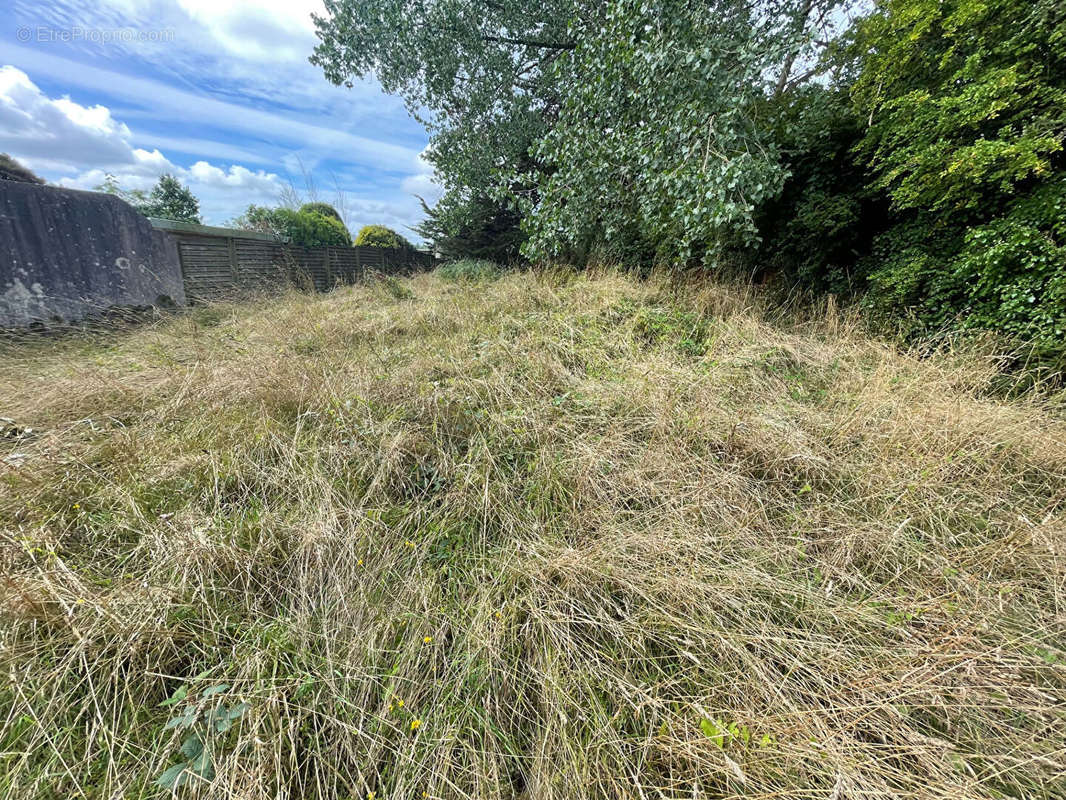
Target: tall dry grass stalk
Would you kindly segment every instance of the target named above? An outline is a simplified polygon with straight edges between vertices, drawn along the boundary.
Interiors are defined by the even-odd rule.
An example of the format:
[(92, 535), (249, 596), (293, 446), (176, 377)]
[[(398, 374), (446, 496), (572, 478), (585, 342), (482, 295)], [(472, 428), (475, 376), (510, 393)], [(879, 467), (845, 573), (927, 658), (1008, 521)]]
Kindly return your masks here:
[(1066, 428), (1061, 409), (1032, 395), (1007, 401), (988, 394), (995, 363), (955, 350), (919, 360), (864, 337), (839, 309), (801, 323), (770, 322), (754, 298), (721, 287), (529, 274), (455, 286), (430, 275), (402, 282), (408, 293), (380, 285), (216, 307), (124, 334), (7, 343), (0, 354), (0, 413), (17, 421), (1, 444), (0, 796), (7, 798), (132, 798), (164, 795), (152, 781), (182, 758), (166, 697), (226, 685), (209, 705), (250, 704), (233, 728), (208, 737), (213, 779), (193, 779), (177, 793), (214, 798), (1037, 798), (1066, 797)]

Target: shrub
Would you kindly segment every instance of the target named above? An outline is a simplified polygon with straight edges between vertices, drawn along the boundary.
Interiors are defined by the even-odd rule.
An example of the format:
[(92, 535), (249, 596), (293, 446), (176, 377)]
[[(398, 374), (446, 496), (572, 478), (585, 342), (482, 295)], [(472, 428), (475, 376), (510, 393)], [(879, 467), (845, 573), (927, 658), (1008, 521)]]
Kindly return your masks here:
[(412, 247), (411, 243), (398, 233), (387, 227), (380, 225), (366, 225), (359, 231), (355, 240), (355, 246), (365, 246), (391, 248), (408, 248)]
[(778, 110), (776, 141), (789, 174), (781, 194), (759, 207), (756, 219), (763, 242), (752, 252), (749, 272), (779, 275), (788, 281), (820, 292), (847, 293), (864, 288), (863, 274), (856, 271), (856, 264), (869, 253), (874, 235), (884, 230), (887, 205), (884, 194), (868, 187), (865, 168), (855, 157), (854, 148), (862, 134), (862, 126), (849, 105), (847, 94), (836, 89), (813, 85)]
[(278, 214), (281, 209), (250, 204), (244, 214), (231, 220), (227, 223), (229, 227), (245, 230), (271, 234), (280, 237), (284, 237), (288, 235), (282, 220)]
[(318, 213), (337, 220), (343, 223), (343, 219), (338, 211), (330, 204), (322, 202), (310, 202), (302, 205), (299, 210), (301, 212), (311, 212)]
[(452, 281), (477, 282), (495, 280), (499, 275), (499, 267), (494, 262), (480, 259), (460, 259), (443, 265), (437, 268), (436, 273), (442, 279)]
[(313, 211), (296, 210), (281, 208), (274, 211), (278, 227), (287, 235), (292, 243), (309, 247), (326, 245), (333, 246), (350, 246), (351, 241), (349, 232), (341, 221)]

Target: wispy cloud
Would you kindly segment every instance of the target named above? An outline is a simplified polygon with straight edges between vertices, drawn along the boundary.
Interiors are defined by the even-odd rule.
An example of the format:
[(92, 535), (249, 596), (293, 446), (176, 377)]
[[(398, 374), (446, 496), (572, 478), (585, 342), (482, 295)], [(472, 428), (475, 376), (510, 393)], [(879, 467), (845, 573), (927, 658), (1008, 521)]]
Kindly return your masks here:
[(369, 138), (334, 128), (320, 126), (300, 118), (219, 100), (159, 82), (86, 65), (17, 45), (5, 49), (5, 60), (36, 76), (44, 75), (73, 87), (81, 87), (103, 92), (126, 102), (133, 102), (150, 109), (153, 119), (181, 121), (186, 124), (194, 122), (206, 127), (245, 133), (264, 143), (293, 146), (308, 145), (356, 159), (365, 159), (400, 172), (410, 171), (415, 165), (419, 150)]
[(273, 202), (270, 192), (292, 184), (303, 190), (314, 185), (323, 199), (343, 198), (351, 225), (379, 222), (408, 228), (422, 215), (415, 193), (433, 198), (437, 190), (430, 169), (419, 156), (427, 137), (397, 98), (384, 95), (372, 79), (357, 80), (351, 91), (330, 85), (307, 60), (315, 42), (310, 13), (322, 9), (321, 0), (98, 0), (90, 5), (72, 0), (14, 0), (14, 24), (53, 32), (118, 30), (167, 34), (162, 41), (125, 37), (107, 42), (84, 35), (80, 41), (15, 39), (15, 27), (0, 30), (0, 63), (16, 66), (33, 90), (21, 86), (20, 114), (0, 108), (0, 144), (53, 180), (85, 188), (98, 184), (109, 171), (133, 188), (148, 185), (164, 170), (178, 174), (200, 193), (206, 217), (217, 223), (236, 215), (249, 203)]

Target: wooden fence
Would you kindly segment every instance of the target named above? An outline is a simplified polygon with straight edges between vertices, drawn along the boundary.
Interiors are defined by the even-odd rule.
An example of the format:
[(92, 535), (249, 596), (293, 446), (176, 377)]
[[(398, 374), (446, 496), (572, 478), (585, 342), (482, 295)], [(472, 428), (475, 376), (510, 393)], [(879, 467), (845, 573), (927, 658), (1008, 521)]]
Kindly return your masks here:
[(280, 242), (272, 235), (156, 219), (151, 220), (155, 227), (166, 231), (176, 241), (186, 296), (190, 302), (205, 302), (233, 297), (235, 293), (264, 290), (290, 283), (322, 291), (363, 280), (369, 270), (390, 274), (433, 268), (436, 259), (430, 254), (409, 248), (345, 247), (303, 247)]

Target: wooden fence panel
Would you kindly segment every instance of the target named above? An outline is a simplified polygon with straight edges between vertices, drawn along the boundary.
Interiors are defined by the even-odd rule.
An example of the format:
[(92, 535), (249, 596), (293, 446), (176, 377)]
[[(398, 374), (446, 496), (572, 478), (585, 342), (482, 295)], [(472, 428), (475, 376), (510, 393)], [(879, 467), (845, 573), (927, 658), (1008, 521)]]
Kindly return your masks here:
[(333, 279), (335, 284), (352, 284), (362, 280), (364, 276), (362, 264), (356, 247), (349, 248), (329, 247), (328, 252)]
[(327, 266), (327, 248), (323, 247), (313, 248), (290, 246), (287, 250), (295, 262), (297, 275), (305, 277), (308, 283), (317, 291), (328, 291), (332, 286), (332, 281)]
[(153, 225), (177, 242), (186, 294), (191, 302), (207, 302), (228, 299), (243, 292), (269, 290), (289, 282), (319, 291), (327, 291), (339, 285), (356, 283), (365, 279), (368, 271), (393, 273), (432, 268), (436, 261), (432, 255), (408, 248), (398, 249), (370, 247), (303, 247), (283, 243), (260, 234), (239, 235), (239, 231), (153, 219)]
[(203, 302), (222, 299), (231, 291), (236, 280), (230, 260), (230, 250), (228, 240), (221, 238), (190, 236), (182, 236), (179, 240), (179, 254), (187, 299), (193, 302)]
[(283, 256), (283, 248), (281, 244), (257, 240), (234, 238), (236, 252), (238, 284), (245, 289), (254, 289), (275, 287), (288, 281), (288, 273)]

